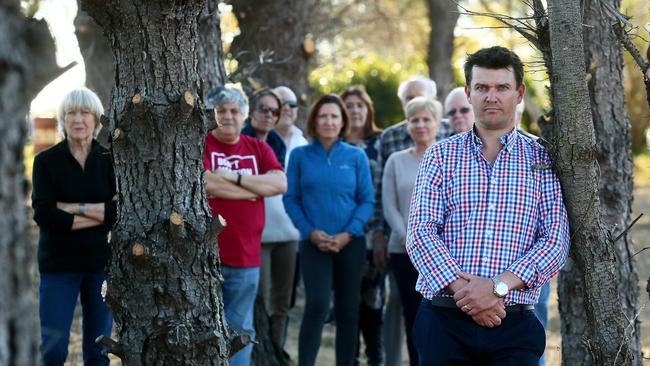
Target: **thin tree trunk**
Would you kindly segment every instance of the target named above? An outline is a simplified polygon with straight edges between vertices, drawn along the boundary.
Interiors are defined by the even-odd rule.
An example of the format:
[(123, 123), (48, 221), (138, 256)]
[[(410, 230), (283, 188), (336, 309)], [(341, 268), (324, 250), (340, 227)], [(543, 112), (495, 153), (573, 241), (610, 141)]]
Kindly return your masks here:
[(82, 0), (77, 0), (78, 10), (77, 15), (74, 20), (75, 32), (84, 63), (86, 75), (86, 86), (97, 94), (105, 108), (109, 107), (111, 90), (114, 84), (114, 58), (109, 43), (100, 26), (87, 14), (81, 10), (80, 1)]
[(258, 293), (255, 303), (254, 310), (254, 326), (256, 331), (258, 344), (253, 349), (251, 365), (256, 366), (289, 366), (289, 359), (285, 357), (283, 350), (272, 341), (271, 319), (265, 307), (263, 297)]
[(206, 93), (220, 86), (225, 84), (225, 79), (226, 73), (223, 61), (223, 47), (221, 37), (220, 21), (218, 7), (219, 0), (207, 0), (204, 10), (199, 21), (199, 29), (200, 39), (197, 45), (198, 57), (199, 74), (203, 82), (203, 92)]
[[(584, 34), (585, 58), (592, 118), (596, 140), (596, 157), (600, 171), (599, 195), (601, 206), (601, 219), (610, 239), (622, 233), (629, 223), (633, 194), (632, 173), (633, 165), (630, 150), (630, 126), (625, 107), (625, 99), (622, 81), (623, 62), (620, 45), (611, 27), (612, 20), (600, 1), (586, 0), (583, 5), (584, 12), (582, 22), (590, 27)], [(586, 313), (577, 306), (583, 301), (574, 301), (584, 297), (585, 286), (578, 266), (571, 266), (563, 271), (559, 288), (561, 297), (560, 308), (562, 314), (563, 344), (563, 360), (568, 364), (589, 364), (592, 360), (588, 348), (584, 347), (582, 339), (587, 321)], [(640, 355), (640, 336), (639, 321), (635, 319), (638, 311), (638, 298), (639, 294), (638, 277), (631, 258), (633, 249), (626, 234), (615, 243), (616, 259), (617, 283), (621, 312), (632, 321), (627, 332), (629, 346), (632, 354)], [(616, 1), (606, 0), (613, 8), (618, 8), (620, 4)]]
[(0, 352), (0, 365), (17, 366), (38, 364), (38, 343), (37, 310), (31, 273), (34, 266), (34, 247), (29, 242), (27, 234), (26, 187), (23, 150), (27, 135), (27, 119), (30, 102), (44, 86), (68, 68), (60, 69), (56, 66), (54, 42), (45, 22), (26, 19), (21, 13), (20, 4), (18, 0), (0, 2), (0, 211), (3, 215), (0, 225), (0, 267), (3, 274), (0, 278)]
[[(620, 307), (626, 303), (621, 299), (620, 286), (621, 279), (619, 267), (623, 265), (613, 244), (604, 208), (610, 203), (601, 194), (598, 147), (603, 148), (597, 142), (595, 136), (598, 126), (594, 124), (590, 106), (590, 94), (584, 77), (586, 68), (585, 59), (586, 50), (582, 38), (582, 20), (579, 0), (549, 0), (550, 47), (552, 51), (550, 59), (552, 64), (551, 87), (553, 93), (556, 168), (563, 187), (563, 191), (572, 229), (572, 257), (575, 263), (568, 268), (582, 281), (583, 293), (583, 303), (587, 321), (571, 328), (574, 332), (584, 325), (582, 342), (589, 356), (587, 364), (604, 365), (640, 365), (639, 354), (635, 353), (635, 347), (628, 337), (635, 327), (630, 325)], [(569, 355), (563, 354), (565, 363), (573, 364)], [(570, 301), (566, 296), (576, 294), (568, 292), (562, 295), (562, 301)], [(576, 281), (571, 288), (575, 290), (581, 285)], [(566, 314), (562, 313), (562, 319), (567, 321)], [(629, 200), (625, 207), (629, 213)]]
[(456, 2), (448, 0), (427, 0), (428, 14), (430, 28), (427, 61), (430, 77), (437, 83), (439, 100), (444, 100), (449, 91), (453, 88), (454, 79), (453, 72), (451, 65), (454, 47), (454, 29), (459, 16), (458, 10)]
[(125, 0), (101, 1), (83, 0), (83, 7), (103, 28), (115, 55), (116, 71), (111, 107), (104, 122), (112, 136), (112, 147), (118, 191), (118, 221), (112, 232), (111, 245), (113, 251), (107, 275), (108, 283), (107, 300), (115, 317), (119, 342), (111, 347), (111, 351), (121, 357), (125, 365), (224, 365), (228, 364), (230, 335), (225, 323), (222, 298), (222, 280), (215, 235), (221, 227), (218, 220), (212, 221), (202, 182), (203, 139), (214, 123), (206, 118), (201, 97), (201, 78), (198, 65), (199, 22), (206, 6), (205, 1), (187, 2), (150, 1), (136, 2)]
[[(243, 80), (247, 92), (262, 86), (275, 87), (281, 85), (286, 85), (294, 91), (302, 105), (301, 113), (307, 109), (307, 97), (309, 91), (307, 66), (310, 54), (305, 52), (304, 43), (307, 38), (309, 17), (308, 12), (312, 0), (281, 0), (277, 1), (255, 0), (232, 0), (233, 12), (237, 17), (241, 34), (234, 39), (229, 52), (237, 59), (240, 69), (245, 69), (244, 74), (253, 73)], [(264, 63), (255, 68), (253, 65), (259, 64), (260, 55), (265, 51), (270, 53)], [(305, 119), (299, 118), (299, 122)]]

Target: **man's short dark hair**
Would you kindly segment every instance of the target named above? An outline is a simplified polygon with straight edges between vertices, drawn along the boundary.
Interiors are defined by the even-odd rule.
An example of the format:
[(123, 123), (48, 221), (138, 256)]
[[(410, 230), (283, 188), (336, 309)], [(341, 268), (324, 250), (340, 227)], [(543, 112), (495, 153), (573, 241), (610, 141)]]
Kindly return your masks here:
[(515, 53), (508, 49), (500, 46), (493, 46), (493, 47), (481, 49), (469, 56), (465, 62), (464, 69), (466, 84), (471, 86), (472, 68), (475, 66), (490, 69), (499, 69), (511, 67), (514, 74), (517, 88), (523, 83), (523, 64), (519, 57)]

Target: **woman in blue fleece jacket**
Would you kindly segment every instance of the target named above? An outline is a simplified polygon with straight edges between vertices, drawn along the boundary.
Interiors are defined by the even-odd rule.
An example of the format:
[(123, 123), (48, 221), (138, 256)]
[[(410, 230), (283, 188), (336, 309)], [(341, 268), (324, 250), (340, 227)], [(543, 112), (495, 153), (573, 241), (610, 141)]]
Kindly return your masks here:
[(374, 195), (368, 160), (363, 150), (341, 141), (349, 125), (348, 114), (340, 98), (335, 95), (327, 95), (318, 99), (310, 111), (307, 124), (307, 132), (313, 138), (311, 144), (294, 149), (289, 160), (288, 177), (288, 190), (284, 197), (285, 209), (301, 234), (300, 253), (300, 264), (305, 287), (306, 301), (299, 337), (299, 366), (314, 365), (320, 345), (323, 325), (329, 311), (331, 288), (335, 291), (336, 343), (336, 366), (352, 365), (356, 349), (360, 288), (365, 252), (364, 225), (372, 214)]

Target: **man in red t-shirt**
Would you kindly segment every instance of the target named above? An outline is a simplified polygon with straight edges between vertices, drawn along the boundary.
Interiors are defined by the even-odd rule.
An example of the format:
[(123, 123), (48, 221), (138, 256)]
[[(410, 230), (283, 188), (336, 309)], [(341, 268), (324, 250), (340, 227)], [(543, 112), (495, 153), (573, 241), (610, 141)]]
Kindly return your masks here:
[[(259, 269), (261, 258), (261, 237), (265, 222), (264, 203), (263, 197), (285, 193), (287, 186), (286, 177), (280, 164), (272, 150), (264, 141), (239, 134), (248, 112), (248, 102), (246, 97), (239, 89), (229, 88), (220, 88), (208, 94), (208, 103), (214, 106), (218, 127), (208, 133), (205, 140), (204, 165), (206, 171), (204, 175), (205, 186), (213, 216), (220, 215), (226, 220), (227, 226), (219, 236), (218, 244), (222, 267), (221, 272), (224, 279), (223, 296), (226, 319), (229, 325), (237, 331), (248, 333), (254, 338), (255, 334), (253, 323), (253, 307), (259, 281)], [(249, 366), (253, 345), (249, 345), (232, 357), (229, 363), (234, 366)]]

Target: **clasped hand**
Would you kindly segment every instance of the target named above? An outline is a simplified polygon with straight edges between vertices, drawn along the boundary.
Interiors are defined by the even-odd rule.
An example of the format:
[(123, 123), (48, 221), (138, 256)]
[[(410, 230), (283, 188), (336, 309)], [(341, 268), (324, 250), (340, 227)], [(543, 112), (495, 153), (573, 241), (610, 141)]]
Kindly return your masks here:
[(455, 292), (453, 296), (457, 306), (474, 320), (478, 324), (482, 326), (492, 328), (501, 324), (501, 320), (506, 317), (505, 307), (502, 299), (497, 297), (493, 291), (493, 283), (490, 279), (472, 275), (463, 272), (459, 272), (459, 277), (467, 283), (464, 286)]
[(351, 236), (346, 232), (339, 233), (333, 236), (329, 235), (321, 230), (315, 230), (310, 233), (310, 241), (317, 246), (320, 251), (327, 252), (338, 253), (341, 249), (351, 241)]

